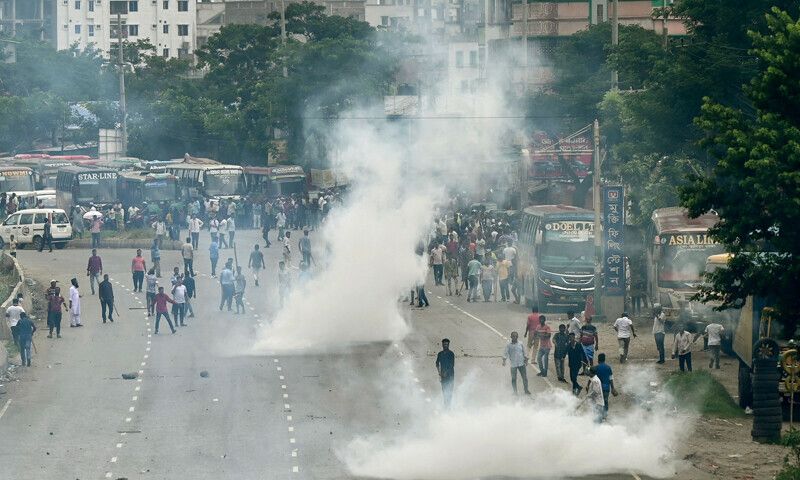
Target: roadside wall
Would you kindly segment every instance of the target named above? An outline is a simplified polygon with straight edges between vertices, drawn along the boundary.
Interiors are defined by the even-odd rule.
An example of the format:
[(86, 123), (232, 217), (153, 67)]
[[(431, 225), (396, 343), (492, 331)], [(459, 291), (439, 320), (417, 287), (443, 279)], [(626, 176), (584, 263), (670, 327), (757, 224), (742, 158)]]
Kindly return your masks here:
[[(152, 239), (103, 239), (99, 248), (100, 250), (110, 248), (124, 248), (141, 249), (144, 251), (148, 251), (152, 245)], [(91, 238), (85, 238), (83, 239), (73, 239), (68, 242), (66, 248), (70, 248), (91, 249)], [(165, 239), (162, 243), (161, 250), (180, 250), (184, 242), (167, 240)]]
[(12, 299), (21, 293), (22, 296), (20, 305), (29, 313), (32, 309), (32, 301), (28, 291), (28, 288), (23, 271), (15, 258), (4, 252), (0, 258), (0, 264), (4, 268), (12, 269), (12, 281), (16, 280), (16, 285), (7, 299), (0, 306), (3, 316), (3, 321), (0, 321), (0, 340), (7, 340), (11, 338), (10, 331), (4, 317), (5, 311), (12, 303)]

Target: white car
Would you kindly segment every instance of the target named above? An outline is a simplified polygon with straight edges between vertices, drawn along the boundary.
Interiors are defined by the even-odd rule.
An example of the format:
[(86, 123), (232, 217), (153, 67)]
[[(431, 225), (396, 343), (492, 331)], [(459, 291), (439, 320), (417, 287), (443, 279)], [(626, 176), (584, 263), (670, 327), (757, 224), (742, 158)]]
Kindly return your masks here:
[(52, 208), (42, 208), (40, 209), (24, 209), (9, 215), (0, 226), (0, 243), (4, 244), (10, 242), (10, 236), (13, 235), (19, 247), (29, 244), (33, 244), (34, 248), (38, 248), (43, 237), (44, 229), (47, 218), (51, 217), (51, 232), (53, 245), (57, 248), (64, 248), (66, 244), (72, 237), (72, 228), (65, 210)]

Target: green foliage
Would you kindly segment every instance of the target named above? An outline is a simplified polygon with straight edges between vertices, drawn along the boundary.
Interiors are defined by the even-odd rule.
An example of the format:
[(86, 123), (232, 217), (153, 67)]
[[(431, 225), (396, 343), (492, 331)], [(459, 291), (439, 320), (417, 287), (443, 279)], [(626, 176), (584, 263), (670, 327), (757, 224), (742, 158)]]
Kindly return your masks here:
[(800, 431), (792, 427), (781, 439), (781, 444), (789, 449), (789, 453), (784, 458), (783, 468), (775, 477), (776, 480), (800, 480)]
[(732, 398), (723, 385), (716, 380), (708, 371), (675, 372), (666, 381), (664, 387), (675, 399), (680, 399), (681, 407), (705, 415), (726, 418), (744, 417), (744, 413)]
[[(724, 221), (712, 232), (735, 257), (727, 270), (719, 270), (712, 275), (713, 288), (704, 289), (703, 298), (723, 300), (722, 307), (737, 306), (749, 295), (770, 296), (774, 301), (791, 335), (794, 331), (800, 301), (795, 288), (800, 272), (800, 188), (800, 86), (797, 80), (800, 69), (800, 22), (776, 8), (767, 17), (768, 33), (751, 33), (753, 44), (752, 53), (759, 59), (759, 72), (744, 90), (755, 109), (755, 113), (717, 103), (707, 97), (696, 123), (706, 134), (700, 143), (717, 162), (710, 175), (693, 175), (690, 184), (682, 190), (682, 202), (694, 216), (712, 209), (718, 211)], [(711, 290), (726, 292), (722, 298)]]

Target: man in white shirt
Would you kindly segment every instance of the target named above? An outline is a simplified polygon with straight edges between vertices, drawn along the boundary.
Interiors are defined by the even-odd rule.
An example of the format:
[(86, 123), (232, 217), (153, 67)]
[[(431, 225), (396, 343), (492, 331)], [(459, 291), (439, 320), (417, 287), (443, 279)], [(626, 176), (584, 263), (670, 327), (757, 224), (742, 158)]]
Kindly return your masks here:
[(699, 336), (690, 332), (685, 324), (680, 332), (675, 335), (672, 358), (678, 357), (680, 371), (683, 372), (688, 369), (690, 373), (692, 370), (692, 361), (691, 350), (694, 343)]
[(661, 364), (665, 363), (665, 349), (664, 345), (665, 333), (665, 316), (661, 309), (661, 305), (655, 304), (653, 311), (653, 328), (652, 330), (659, 355), (659, 359), (656, 363)]
[(186, 288), (183, 284), (182, 279), (179, 278), (172, 290), (172, 293), (174, 302), (173, 306), (175, 321), (175, 325), (186, 326), (185, 322), (186, 310)]
[(721, 338), (725, 328), (720, 324), (716, 322), (713, 322), (705, 327), (705, 334), (704, 334), (708, 342), (708, 346), (711, 356), (709, 364), (709, 369), (713, 367), (716, 369), (720, 369), (720, 362)]
[(437, 243), (432, 249), (430, 253), (431, 259), (431, 265), (433, 266), (433, 270), (435, 285), (443, 285), (443, 267), (446, 248), (442, 244), (437, 242)]
[(198, 248), (199, 242), (200, 231), (204, 224), (195, 214), (192, 214), (190, 218), (188, 223), (191, 240), (192, 245), (195, 250)]
[(279, 210), (275, 217), (276, 219), (276, 226), (278, 229), (278, 239), (279, 241), (283, 240), (284, 236), (285, 229), (286, 223), (286, 216), (282, 210)]
[(233, 216), (230, 216), (227, 220), (227, 227), (229, 238), (229, 244), (231, 248), (233, 248), (236, 229), (235, 221)]
[(184, 264), (184, 273), (187, 275), (195, 276), (193, 268), (193, 258), (194, 250), (191, 238), (186, 238), (186, 242), (181, 246), (181, 252)]
[(71, 278), (71, 285), (69, 295), (70, 327), (82, 327), (80, 316), (81, 314), (81, 298), (78, 286), (78, 282), (76, 278)]
[(596, 372), (596, 367), (592, 366), (589, 370), (590, 379), (587, 385), (587, 398), (589, 401), (594, 414), (596, 423), (602, 423), (605, 415), (605, 401), (602, 388), (602, 383)]
[(518, 370), (521, 375), (525, 394), (531, 395), (528, 386), (528, 380), (526, 370), (526, 365), (528, 360), (525, 354), (525, 347), (518, 340), (518, 333), (515, 331), (511, 333), (511, 342), (507, 344), (503, 356), (502, 363), (504, 367), (509, 360), (510, 367), (512, 387), (515, 395), (518, 393), (516, 379)]
[(218, 242), (219, 228), (219, 221), (216, 217), (212, 217), (209, 223), (209, 228), (210, 234), (212, 241), (217, 240)]
[(11, 332), (14, 343), (18, 345), (19, 341), (17, 331), (17, 325), (23, 313), (26, 313), (24, 309), (19, 305), (19, 299), (15, 297), (12, 301), (12, 305), (8, 307), (5, 314), (7, 323)]
[(228, 244), (226, 240), (226, 236), (228, 229), (228, 224), (227, 220), (223, 217), (219, 222), (219, 233), (218, 237), (220, 245), (220, 248), (228, 248)]
[(154, 228), (155, 234), (155, 239), (158, 243), (160, 249), (163, 245), (163, 240), (166, 234), (167, 230), (166, 225), (163, 219), (157, 219), (152, 225), (153, 230)]
[(581, 322), (573, 311), (568, 311), (567, 314), (568, 319), (567, 334), (574, 334), (576, 339), (580, 339)]
[(613, 327), (617, 333), (619, 348), (620, 363), (624, 363), (627, 359), (631, 336), (636, 339), (636, 335), (632, 320), (628, 318), (627, 313), (623, 312), (620, 318), (616, 319), (613, 325)]

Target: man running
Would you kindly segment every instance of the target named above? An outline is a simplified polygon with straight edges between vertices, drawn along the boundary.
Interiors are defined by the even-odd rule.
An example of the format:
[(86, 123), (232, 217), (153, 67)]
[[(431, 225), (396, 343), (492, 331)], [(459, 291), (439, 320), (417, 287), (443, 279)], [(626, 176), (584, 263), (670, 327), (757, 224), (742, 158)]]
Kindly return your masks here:
[(260, 251), (258, 243), (254, 245), (254, 250), (251, 252), (248, 263), (248, 267), (252, 270), (255, 286), (259, 286), (259, 282), (260, 272), (262, 268), (266, 268), (263, 252)]
[(625, 363), (627, 359), (631, 336), (636, 339), (637, 335), (632, 321), (624, 311), (621, 316), (615, 320), (613, 327), (617, 334), (619, 349), (619, 355), (620, 363)]

